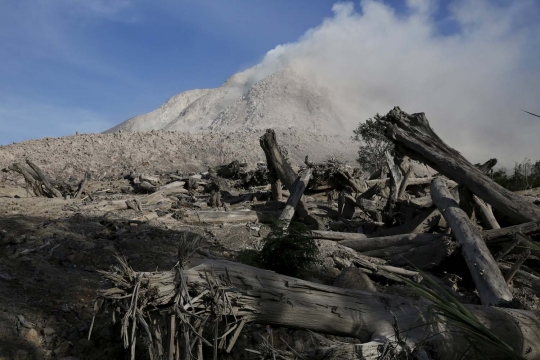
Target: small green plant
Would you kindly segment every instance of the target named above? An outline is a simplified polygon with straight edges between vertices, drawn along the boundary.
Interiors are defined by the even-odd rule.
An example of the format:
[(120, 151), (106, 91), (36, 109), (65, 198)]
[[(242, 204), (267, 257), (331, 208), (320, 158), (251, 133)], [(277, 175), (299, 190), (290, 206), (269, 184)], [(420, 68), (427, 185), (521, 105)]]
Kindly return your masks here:
[(359, 124), (357, 128), (353, 132), (354, 134), (353, 139), (362, 143), (359, 148), (357, 162), (361, 165), (362, 169), (371, 173), (383, 168), (386, 162), (385, 152), (393, 150), (394, 146), (385, 136), (385, 124), (380, 121), (380, 117), (378, 114), (373, 118), (368, 119), (364, 122)]
[(319, 251), (315, 241), (308, 235), (307, 228), (301, 223), (292, 222), (286, 230), (282, 224), (278, 222), (271, 225), (271, 231), (263, 241), (263, 246), (260, 252), (260, 264), (265, 268), (285, 275), (296, 276), (303, 271), (309, 269), (315, 262)]

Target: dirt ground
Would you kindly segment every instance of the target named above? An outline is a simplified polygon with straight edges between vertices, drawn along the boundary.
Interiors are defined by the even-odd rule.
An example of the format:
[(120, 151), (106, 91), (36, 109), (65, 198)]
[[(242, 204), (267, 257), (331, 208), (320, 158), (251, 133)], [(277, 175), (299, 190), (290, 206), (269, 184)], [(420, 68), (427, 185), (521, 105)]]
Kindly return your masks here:
[[(232, 256), (233, 251), (227, 252), (228, 248), (239, 250), (248, 247), (259, 238), (259, 230), (251, 230), (246, 224), (225, 226), (221, 225), (200, 227), (185, 225), (172, 218), (136, 223), (127, 221), (140, 215), (134, 210), (128, 210), (105, 212), (93, 209), (89, 201), (39, 198), (34, 197), (16, 198), (0, 197), (0, 359), (40, 359), (76, 357), (82, 359), (115, 358), (121, 351), (119, 344), (106, 343), (114, 338), (107, 326), (102, 329), (96, 324), (91, 341), (86, 340), (93, 312), (93, 300), (100, 285), (98, 270), (107, 270), (115, 261), (115, 254), (125, 255), (133, 269), (146, 271), (160, 269), (170, 269), (177, 261), (178, 240), (182, 237), (197, 234), (203, 238), (201, 254), (195, 254), (194, 262), (216, 253), (223, 257)], [(123, 185), (127, 185), (127, 181), (89, 184), (95, 188), (109, 188), (111, 192)], [(105, 194), (96, 196), (95, 201), (117, 199), (118, 195)]]
[[(107, 211), (96, 205), (108, 201), (133, 198), (133, 194), (121, 194), (121, 189), (130, 185), (128, 180), (111, 181), (90, 181), (87, 188), (93, 194), (93, 200), (53, 199), (29, 196), (25, 189), (0, 183), (0, 359), (117, 359), (125, 356), (118, 332), (112, 327), (110, 318), (97, 317), (90, 341), (87, 337), (93, 315), (93, 301), (101, 282), (100, 270), (107, 270), (116, 262), (115, 255), (125, 256), (133, 269), (140, 271), (169, 270), (176, 264), (179, 240), (185, 237), (202, 237), (200, 249), (190, 258), (193, 266), (209, 258), (234, 259), (239, 250), (254, 249), (269, 229), (256, 223), (201, 225), (188, 225), (174, 218), (170, 212), (153, 211), (161, 216), (145, 221), (140, 212), (131, 209)], [(255, 347), (253, 334), (264, 333), (267, 329), (253, 325), (239, 341), (238, 348)], [(309, 341), (305, 331), (280, 330), (290, 343), (304, 344)], [(332, 259), (322, 259), (328, 266), (326, 277), (330, 282), (338, 273)], [(249, 358), (249, 354), (241, 349), (230, 358)], [(246, 209), (255, 204), (246, 202)]]

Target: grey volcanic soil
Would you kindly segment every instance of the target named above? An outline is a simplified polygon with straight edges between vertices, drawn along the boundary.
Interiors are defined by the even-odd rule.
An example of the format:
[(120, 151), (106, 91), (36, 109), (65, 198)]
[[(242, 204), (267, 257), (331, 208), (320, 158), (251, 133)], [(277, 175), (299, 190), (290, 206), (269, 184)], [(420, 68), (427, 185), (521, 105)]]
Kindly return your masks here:
[[(203, 171), (208, 167), (237, 160), (253, 165), (260, 161), (265, 161), (264, 154), (259, 144), (259, 139), (265, 130), (244, 131), (226, 134), (205, 133), (195, 134), (159, 130), (148, 132), (124, 132), (108, 134), (84, 134), (55, 138), (32, 140), (0, 147), (0, 169), (4, 169), (14, 162), (23, 162), (26, 158), (30, 159), (54, 178), (73, 181), (81, 179), (85, 171), (89, 171), (93, 179), (114, 179), (134, 169), (140, 172), (151, 173), (155, 171)], [(358, 146), (349, 138), (344, 137), (302, 133), (297, 131), (277, 131), (278, 143), (286, 148), (293, 163), (301, 164), (307, 154), (314, 161), (322, 161), (332, 156), (336, 156), (343, 161), (353, 163), (355, 158)], [(22, 177), (16, 173), (3, 171), (0, 174), (0, 182), (22, 182)]]

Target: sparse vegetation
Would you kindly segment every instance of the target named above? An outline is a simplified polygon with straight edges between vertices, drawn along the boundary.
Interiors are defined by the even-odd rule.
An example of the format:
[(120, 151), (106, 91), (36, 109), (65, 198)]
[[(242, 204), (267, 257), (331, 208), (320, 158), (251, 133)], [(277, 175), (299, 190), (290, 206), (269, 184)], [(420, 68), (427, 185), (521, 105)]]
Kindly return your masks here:
[(506, 168), (501, 168), (493, 172), (492, 177), (495, 182), (508, 189), (514, 191), (530, 189), (536, 187), (540, 187), (540, 161), (536, 161), (534, 162), (526, 158), (520, 163), (516, 162), (512, 173), (509, 173)]
[(353, 139), (357, 141), (361, 142), (358, 152), (357, 162), (361, 165), (362, 169), (370, 173), (372, 173), (382, 168), (385, 163), (385, 152), (393, 149), (394, 145), (384, 136), (385, 129), (385, 125), (379, 121), (380, 117), (377, 113), (375, 117), (368, 119), (364, 122), (359, 124), (357, 128), (353, 131), (354, 133)]
[(279, 222), (272, 224), (272, 230), (265, 239), (260, 254), (262, 266), (267, 269), (272, 270), (285, 275), (296, 276), (302, 271), (309, 269), (315, 262), (318, 251), (315, 241), (308, 235), (307, 228), (303, 224), (292, 221), (288, 228), (284, 229)]

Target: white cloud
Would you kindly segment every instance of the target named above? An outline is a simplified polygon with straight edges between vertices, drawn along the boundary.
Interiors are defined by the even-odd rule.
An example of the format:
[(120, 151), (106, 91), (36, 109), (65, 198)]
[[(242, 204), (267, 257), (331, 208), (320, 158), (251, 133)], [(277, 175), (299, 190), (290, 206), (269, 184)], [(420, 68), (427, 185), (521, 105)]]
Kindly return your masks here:
[(540, 113), (540, 51), (539, 44), (540, 24), (534, 20), (534, 14), (539, 14), (538, 3), (533, 0), (511, 0), (504, 6), (497, 6), (486, 0), (455, 1), (449, 8), (450, 20), (455, 22), (457, 31), (449, 35), (441, 34), (435, 16), (437, 8), (445, 3), (427, 0), (408, 0), (409, 12), (399, 15), (390, 7), (379, 1), (365, 0), (360, 2), (360, 11), (355, 11), (353, 3), (338, 3), (333, 7), (334, 17), (327, 19), (318, 27), (309, 31), (296, 43), (281, 45), (269, 52), (262, 63), (264, 68), (276, 63), (301, 62), (308, 75), (329, 91), (339, 112), (352, 128), (360, 121), (379, 113), (384, 114), (397, 104), (406, 112), (425, 112), (435, 130), (449, 143), (473, 161), (482, 161), (497, 156), (505, 165), (525, 157), (538, 158), (540, 153), (540, 121), (520, 111), (521, 108)]

